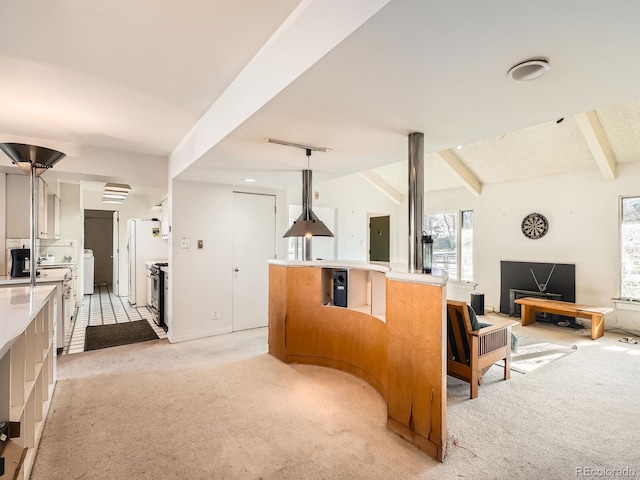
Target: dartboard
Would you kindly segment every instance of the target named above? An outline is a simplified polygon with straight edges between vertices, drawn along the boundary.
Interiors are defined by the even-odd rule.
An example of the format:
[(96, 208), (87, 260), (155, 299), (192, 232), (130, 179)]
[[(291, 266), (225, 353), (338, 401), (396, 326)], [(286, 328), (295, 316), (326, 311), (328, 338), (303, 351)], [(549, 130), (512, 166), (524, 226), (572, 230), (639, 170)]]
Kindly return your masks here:
[(524, 218), (521, 225), (521, 229), (523, 234), (527, 237), (531, 239), (538, 239), (542, 237), (547, 233), (548, 229), (548, 222), (546, 218), (541, 214), (537, 213), (531, 213)]

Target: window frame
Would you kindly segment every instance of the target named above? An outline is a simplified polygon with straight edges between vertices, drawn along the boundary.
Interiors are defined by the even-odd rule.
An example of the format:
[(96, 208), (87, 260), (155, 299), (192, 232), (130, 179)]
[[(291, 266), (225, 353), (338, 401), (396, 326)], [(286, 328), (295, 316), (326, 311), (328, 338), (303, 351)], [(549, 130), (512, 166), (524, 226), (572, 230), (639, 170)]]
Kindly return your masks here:
[(618, 299), (622, 298), (629, 299), (633, 301), (640, 301), (640, 297), (623, 296), (623, 281), (624, 283), (623, 274), (623, 234), (622, 230), (623, 226), (623, 204), (625, 199), (636, 199), (640, 202), (640, 193), (635, 195), (623, 195), (619, 196), (618, 207), (618, 280)]
[(457, 209), (455, 210), (450, 210), (427, 212), (424, 213), (424, 231), (430, 235), (433, 233), (427, 230), (428, 223), (428, 216), (447, 214), (455, 214), (456, 218), (456, 231), (455, 235), (456, 247), (456, 263), (455, 280), (451, 280), (451, 282), (467, 283), (473, 283), (475, 271), (474, 266), (475, 256), (473, 255), (474, 251), (474, 245), (472, 240), (471, 246), (472, 258), (472, 278), (463, 280), (461, 279), (462, 269), (462, 257), (461, 253), (463, 216), (465, 213), (470, 212), (472, 216), (472, 225), (471, 229), (473, 233), (473, 225), (475, 221), (474, 209)]

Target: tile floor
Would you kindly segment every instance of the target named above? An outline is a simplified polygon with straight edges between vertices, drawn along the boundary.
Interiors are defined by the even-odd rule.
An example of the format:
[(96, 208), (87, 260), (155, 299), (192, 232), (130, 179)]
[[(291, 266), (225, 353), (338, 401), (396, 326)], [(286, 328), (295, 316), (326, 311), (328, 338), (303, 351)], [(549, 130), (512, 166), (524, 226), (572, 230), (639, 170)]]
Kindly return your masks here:
[(85, 295), (81, 305), (76, 310), (71, 323), (67, 328), (65, 345), (62, 354), (71, 354), (84, 352), (85, 332), (87, 326), (101, 325), (119, 323), (146, 319), (153, 328), (159, 338), (166, 338), (166, 332), (155, 324), (152, 312), (146, 307), (132, 307), (126, 297), (117, 297), (111, 290), (111, 285), (100, 285), (95, 287), (93, 295)]

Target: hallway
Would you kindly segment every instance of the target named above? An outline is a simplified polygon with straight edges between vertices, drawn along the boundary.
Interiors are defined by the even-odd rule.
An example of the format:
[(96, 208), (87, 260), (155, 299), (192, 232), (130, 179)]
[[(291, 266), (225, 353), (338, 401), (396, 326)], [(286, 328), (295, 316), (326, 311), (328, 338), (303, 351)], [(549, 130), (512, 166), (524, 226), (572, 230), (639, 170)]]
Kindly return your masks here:
[(93, 295), (85, 295), (81, 306), (76, 309), (71, 325), (67, 327), (65, 346), (62, 355), (84, 352), (86, 326), (102, 325), (134, 321), (146, 319), (160, 338), (166, 338), (166, 332), (155, 324), (152, 312), (146, 307), (132, 307), (126, 298), (116, 296), (111, 290), (110, 285), (96, 285)]

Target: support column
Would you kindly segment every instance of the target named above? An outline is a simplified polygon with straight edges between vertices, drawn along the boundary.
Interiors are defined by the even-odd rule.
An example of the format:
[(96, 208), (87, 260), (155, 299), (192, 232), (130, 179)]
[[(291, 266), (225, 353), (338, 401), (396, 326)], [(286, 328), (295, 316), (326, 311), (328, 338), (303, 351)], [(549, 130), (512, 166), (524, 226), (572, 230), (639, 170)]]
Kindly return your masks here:
[[(31, 287), (36, 287), (37, 269), (36, 243), (37, 231), (37, 206), (38, 170), (35, 166), (31, 165), (30, 172), (30, 239), (30, 283)], [(59, 324), (61, 321), (59, 318), (58, 320)]]
[(419, 132), (414, 132), (409, 135), (408, 140), (408, 178), (409, 182), (408, 197), (408, 206), (409, 222), (408, 220), (409, 246), (408, 250), (409, 256), (409, 271), (413, 273), (422, 273), (421, 235), (423, 228), (423, 205), (424, 183), (424, 134)]
[[(312, 220), (311, 216), (312, 194), (312, 171), (308, 169), (302, 171), (303, 180), (302, 185), (303, 211), (305, 214), (305, 220), (310, 221)], [(311, 242), (311, 235), (305, 235), (303, 238), (302, 252), (303, 260), (308, 261), (312, 261)], [(307, 150), (308, 159), (311, 153), (310, 150)]]

